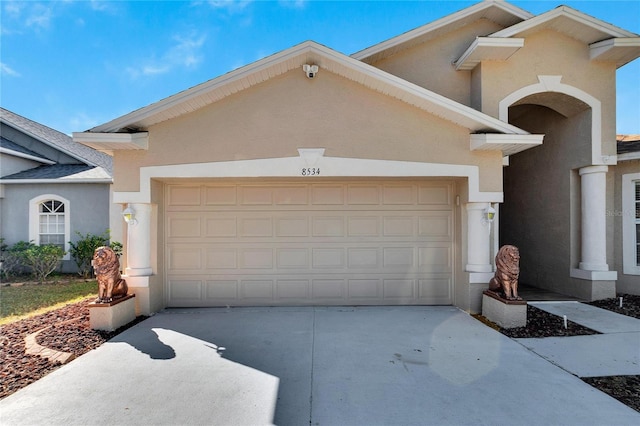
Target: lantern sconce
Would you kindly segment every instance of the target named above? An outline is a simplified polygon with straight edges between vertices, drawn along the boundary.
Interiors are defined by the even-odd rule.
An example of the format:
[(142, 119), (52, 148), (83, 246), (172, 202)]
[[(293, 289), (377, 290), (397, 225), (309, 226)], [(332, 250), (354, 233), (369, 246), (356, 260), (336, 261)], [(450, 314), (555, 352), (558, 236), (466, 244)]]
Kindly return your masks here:
[(491, 224), (494, 220), (496, 214), (496, 210), (490, 206), (488, 206), (483, 212), (483, 223), (487, 224)]
[(137, 222), (136, 217), (135, 219), (136, 212), (128, 205), (126, 209), (122, 212), (122, 215), (126, 223), (130, 225), (135, 225)]

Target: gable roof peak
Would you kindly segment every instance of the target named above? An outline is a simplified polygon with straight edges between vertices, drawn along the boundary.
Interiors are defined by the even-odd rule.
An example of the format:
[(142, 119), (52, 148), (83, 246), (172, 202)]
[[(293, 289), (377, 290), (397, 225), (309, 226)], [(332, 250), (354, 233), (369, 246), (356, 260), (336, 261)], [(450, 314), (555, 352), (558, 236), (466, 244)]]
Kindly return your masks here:
[(470, 23), (483, 18), (498, 23), (504, 27), (508, 27), (533, 17), (534, 15), (503, 0), (484, 0), (471, 6), (395, 37), (350, 55), (354, 58), (368, 63), (372, 63), (392, 55), (397, 52), (437, 37), (455, 30)]

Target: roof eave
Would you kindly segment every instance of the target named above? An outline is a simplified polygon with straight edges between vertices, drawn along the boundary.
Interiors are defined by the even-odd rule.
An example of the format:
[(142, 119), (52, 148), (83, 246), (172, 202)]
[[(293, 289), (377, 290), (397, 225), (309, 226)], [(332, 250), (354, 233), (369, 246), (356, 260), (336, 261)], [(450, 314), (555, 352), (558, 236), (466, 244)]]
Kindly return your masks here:
[(367, 62), (370, 58), (381, 55), (386, 51), (400, 48), (401, 44), (406, 44), (420, 37), (426, 36), (430, 33), (441, 30), (475, 14), (481, 13), (491, 8), (494, 8), (504, 13), (505, 20), (507, 16), (521, 20), (531, 19), (534, 15), (509, 3), (502, 1), (484, 1), (464, 9), (420, 27), (397, 36), (350, 55), (355, 59)]

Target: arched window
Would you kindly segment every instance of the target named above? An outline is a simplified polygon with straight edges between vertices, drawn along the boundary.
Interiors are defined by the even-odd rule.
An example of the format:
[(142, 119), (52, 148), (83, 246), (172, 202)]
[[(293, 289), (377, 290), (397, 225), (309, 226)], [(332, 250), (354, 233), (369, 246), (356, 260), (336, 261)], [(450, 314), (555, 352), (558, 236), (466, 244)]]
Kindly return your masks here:
[(45, 245), (49, 244), (58, 246), (64, 249), (67, 253), (64, 257), (65, 260), (69, 259), (70, 223), (70, 205), (69, 201), (61, 197), (51, 194), (47, 194), (30, 200), (29, 229), (29, 239), (38, 245)]

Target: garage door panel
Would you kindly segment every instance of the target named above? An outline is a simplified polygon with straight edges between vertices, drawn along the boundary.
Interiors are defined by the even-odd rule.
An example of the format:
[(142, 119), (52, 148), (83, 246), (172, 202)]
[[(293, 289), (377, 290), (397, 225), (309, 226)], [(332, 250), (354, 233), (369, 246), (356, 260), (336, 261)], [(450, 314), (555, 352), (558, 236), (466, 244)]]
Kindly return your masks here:
[(453, 244), (454, 235), (453, 220), (452, 185), (446, 182), (354, 182), (348, 183), (292, 183), (252, 184), (242, 183), (167, 185), (166, 224), (166, 266), (169, 306), (333, 305), (432, 304), (448, 304), (452, 302)]
[(409, 301), (415, 298), (415, 287), (414, 280), (408, 279), (383, 279), (383, 296), (385, 300), (394, 299), (401, 299)]
[(418, 290), (420, 299), (430, 304), (449, 304), (452, 296), (451, 291), (452, 285), (450, 277), (434, 277), (432, 278), (426, 278), (418, 280)]
[(239, 299), (239, 286), (237, 280), (207, 280), (205, 284), (205, 296), (207, 300), (217, 300), (233, 302)]
[(309, 250), (305, 248), (299, 248), (296, 247), (292, 248), (280, 248), (276, 250), (277, 262), (277, 269), (296, 269), (307, 270), (309, 267)]
[(249, 249), (239, 249), (239, 267), (242, 269), (266, 269), (271, 270), (273, 267), (273, 250), (270, 248), (253, 248)]
[(282, 279), (276, 281), (276, 298), (281, 299), (292, 299), (305, 300), (309, 299), (310, 289), (309, 280), (295, 279)]
[(205, 218), (205, 232), (203, 236), (206, 238), (235, 238), (237, 235), (237, 217), (210, 217), (208, 214)]
[(260, 303), (265, 302), (269, 302), (273, 300), (274, 292), (274, 284), (273, 280), (257, 279), (248, 279), (246, 280), (242, 280), (240, 284), (240, 297), (250, 302), (256, 302)]
[(237, 203), (237, 189), (236, 185), (218, 185), (214, 186), (204, 186), (204, 204), (208, 206), (235, 206)]
[(171, 271), (198, 271), (202, 268), (201, 253), (201, 248), (187, 245), (170, 247), (168, 251), (168, 269)]
[(307, 217), (293, 216), (295, 217), (279, 217), (275, 219), (276, 227), (275, 236), (279, 238), (286, 237), (309, 237), (309, 218)]

